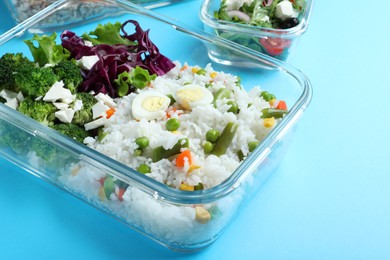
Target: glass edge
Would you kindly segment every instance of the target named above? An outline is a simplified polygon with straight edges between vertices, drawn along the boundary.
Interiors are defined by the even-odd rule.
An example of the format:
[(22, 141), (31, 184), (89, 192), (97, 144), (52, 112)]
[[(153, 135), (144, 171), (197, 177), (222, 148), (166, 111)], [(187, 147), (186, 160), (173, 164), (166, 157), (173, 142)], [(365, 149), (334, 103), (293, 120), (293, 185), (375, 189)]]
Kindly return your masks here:
[[(159, 199), (173, 203), (182, 204), (194, 204), (212, 202), (227, 195), (234, 190), (237, 185), (238, 180), (242, 179), (242, 174), (235, 174), (248, 165), (250, 161), (244, 163), (226, 180), (221, 184), (207, 190), (190, 192), (171, 188), (150, 178), (145, 177), (134, 170), (104, 155), (92, 150), (91, 148), (80, 145), (75, 146), (68, 138), (53, 130), (49, 131), (37, 122), (31, 119), (31, 126), (37, 127), (47, 134), (46, 138), (53, 140), (75, 153), (82, 154), (88, 157), (90, 162), (95, 162), (98, 166), (104, 165), (124, 176), (117, 176), (132, 183), (136, 187)], [(296, 121), (300, 113), (302, 113), (309, 103), (311, 98), (311, 85), (309, 80), (301, 71), (286, 63), (247, 48), (203, 31), (181, 23), (172, 19), (154, 12), (125, 0), (102, 0), (102, 2), (107, 2), (115, 4), (125, 9), (160, 21), (172, 26), (173, 28), (201, 39), (207, 42), (214, 43), (232, 50), (238, 51), (254, 57), (260, 62), (264, 62), (271, 66), (275, 69), (284, 71), (297, 79), (303, 90), (301, 97), (291, 110), (281, 126), (283, 126), (293, 119)], [(7, 32), (0, 36), (0, 46), (48, 16), (60, 8), (62, 8), (74, 1), (72, 0), (59, 0), (13, 28)], [(270, 133), (262, 144), (265, 147), (271, 144), (272, 139), (281, 131), (280, 127)], [(8, 111), (17, 114), (21, 114), (16, 111)], [(254, 155), (260, 155), (260, 149), (258, 149), (258, 154)]]

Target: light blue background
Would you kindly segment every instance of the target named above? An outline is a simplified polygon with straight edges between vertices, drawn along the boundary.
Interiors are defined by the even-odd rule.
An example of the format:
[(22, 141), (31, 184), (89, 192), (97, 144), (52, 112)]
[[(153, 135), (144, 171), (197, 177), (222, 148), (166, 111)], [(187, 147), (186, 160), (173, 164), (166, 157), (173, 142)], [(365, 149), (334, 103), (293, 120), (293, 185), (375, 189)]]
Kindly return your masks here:
[[(385, 0), (371, 1), (324, 1), (316, 0), (308, 31), (302, 37), (294, 56), (289, 62), (303, 71), (312, 81), (314, 94), (312, 102), (302, 118), (284, 160), (262, 189), (220, 238), (208, 248), (196, 254), (176, 253), (164, 248), (73, 197), (26, 173), (0, 160), (0, 259), (162, 259), (166, 258), (183, 259), (390, 259), (390, 124), (389, 120), (390, 76), (389, 18), (390, 2)], [(202, 27), (197, 15), (202, 1), (195, 0), (155, 10), (192, 25)], [(0, 2), (0, 33), (12, 27), (13, 23), (4, 5)]]

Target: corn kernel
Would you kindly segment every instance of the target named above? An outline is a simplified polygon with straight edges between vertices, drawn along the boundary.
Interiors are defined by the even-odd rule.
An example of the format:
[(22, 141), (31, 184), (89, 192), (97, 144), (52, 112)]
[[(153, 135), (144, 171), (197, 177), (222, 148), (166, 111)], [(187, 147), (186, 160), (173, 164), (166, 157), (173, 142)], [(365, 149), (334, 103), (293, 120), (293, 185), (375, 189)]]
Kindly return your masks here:
[(102, 201), (104, 201), (106, 197), (105, 190), (104, 192), (104, 188), (105, 187), (101, 186), (98, 192), (99, 199)]
[(205, 224), (210, 221), (211, 217), (211, 215), (209, 211), (204, 208), (200, 206), (196, 206), (195, 209), (195, 214), (196, 212), (195, 218), (199, 223), (204, 224)]
[(188, 173), (190, 173), (195, 170), (201, 168), (201, 166), (195, 165), (191, 165), (188, 170)]
[(217, 72), (211, 72), (210, 75), (210, 77), (214, 79), (217, 75)]
[(76, 176), (78, 173), (80, 169), (80, 167), (77, 167), (73, 168), (71, 172), (71, 176)]
[(270, 117), (272, 118), (265, 118), (263, 121), (263, 123), (264, 127), (268, 128), (272, 127), (275, 123), (275, 121), (274, 117)]
[(182, 183), (181, 185), (180, 183), (179, 189), (181, 190), (190, 191), (194, 191), (194, 186), (192, 186)]
[(195, 75), (199, 70), (199, 68), (193, 67), (192, 70), (192, 71)]
[(271, 99), (269, 102), (269, 103), (271, 107), (275, 107), (277, 104), (277, 100), (275, 99)]

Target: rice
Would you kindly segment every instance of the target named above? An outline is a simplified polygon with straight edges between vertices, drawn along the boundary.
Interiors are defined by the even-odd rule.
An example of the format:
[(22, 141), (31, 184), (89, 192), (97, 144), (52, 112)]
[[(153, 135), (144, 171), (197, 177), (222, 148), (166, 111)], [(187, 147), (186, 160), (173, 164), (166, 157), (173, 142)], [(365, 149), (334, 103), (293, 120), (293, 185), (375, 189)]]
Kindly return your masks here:
[[(41, 26), (47, 26), (54, 27), (66, 25), (72, 23), (81, 22), (87, 20), (96, 18), (100, 18), (105, 15), (113, 11), (120, 12), (118, 8), (111, 6), (106, 3), (98, 2), (92, 3), (88, 2), (84, 3), (81, 0), (79, 3), (75, 3), (66, 9), (60, 10), (40, 23)], [(7, 0), (11, 11), (17, 22), (23, 21), (37, 13), (55, 2), (55, 0)]]
[[(239, 85), (237, 76), (221, 72), (215, 72), (210, 65), (205, 66), (203, 76), (196, 73), (199, 67), (175, 62), (176, 67), (164, 76), (157, 77), (149, 87), (115, 100), (117, 105), (115, 114), (108, 119), (103, 127), (105, 135), (103, 139), (89, 137), (83, 141), (89, 147), (135, 169), (142, 164), (149, 165), (150, 171), (146, 176), (173, 188), (182, 189), (183, 183), (188, 187), (195, 187), (201, 183), (204, 189), (209, 189), (225, 181), (237, 168), (242, 161), (237, 152), (241, 152), (244, 157), (249, 154), (248, 143), (262, 140), (278, 122), (278, 120), (271, 126), (265, 126), (261, 110), (272, 106), (260, 96), (262, 90), (258, 86), (247, 92)], [(194, 244), (211, 237), (210, 233), (219, 232), (244, 197), (242, 193), (236, 193), (213, 203), (200, 205), (212, 216), (207, 222), (197, 220), (195, 205), (175, 205), (148, 194), (130, 185), (126, 186), (124, 194), (120, 197), (121, 182), (115, 182), (114, 191), (110, 194), (104, 194), (104, 188), (100, 181), (110, 174), (81, 161), (71, 165), (70, 169), (61, 171), (59, 180), (68, 188), (82, 195), (88, 200), (97, 203), (132, 226), (165, 243), (183, 243)], [(233, 95), (228, 99), (216, 100), (215, 107), (213, 103), (196, 106), (189, 110), (175, 103), (169, 107), (169, 117), (180, 119), (180, 126), (177, 131), (168, 131), (165, 126), (167, 117), (153, 120), (135, 120), (132, 113), (132, 104), (137, 95), (152, 90), (167, 95), (174, 93), (180, 88), (189, 84), (194, 84), (206, 88), (214, 94), (221, 88), (229, 90)], [(238, 129), (225, 153), (219, 156), (205, 153), (203, 145), (206, 141), (206, 132), (211, 129), (217, 129), (220, 133), (230, 121), (238, 125)], [(151, 158), (152, 150), (161, 146), (165, 149), (170, 149), (183, 138), (188, 138), (189, 147), (180, 150), (190, 149), (192, 156), (192, 164), (196, 168), (191, 168), (189, 161), (185, 159), (183, 167), (177, 167), (175, 158), (169, 157), (154, 162)], [(135, 143), (138, 137), (148, 137), (149, 143), (140, 156), (133, 153), (140, 147)], [(231, 106), (227, 102), (235, 99), (239, 109), (239, 113), (228, 112)]]

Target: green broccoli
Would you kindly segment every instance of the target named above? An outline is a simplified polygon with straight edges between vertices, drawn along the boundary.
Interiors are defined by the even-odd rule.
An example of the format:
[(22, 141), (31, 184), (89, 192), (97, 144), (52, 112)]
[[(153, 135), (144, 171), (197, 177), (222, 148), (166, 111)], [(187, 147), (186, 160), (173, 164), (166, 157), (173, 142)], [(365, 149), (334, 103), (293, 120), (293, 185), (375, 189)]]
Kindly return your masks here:
[(53, 129), (77, 141), (82, 143), (84, 139), (90, 135), (85, 129), (77, 125), (73, 124), (69, 124), (61, 123), (62, 124), (58, 124), (51, 126)]
[(28, 151), (28, 144), (31, 136), (27, 133), (10, 124), (5, 122), (5, 121), (0, 120), (0, 146), (11, 149), (18, 154), (25, 153)]
[(55, 113), (57, 109), (56, 108), (52, 103), (41, 101), (43, 100), (34, 100), (36, 99), (29, 97), (27, 97), (19, 104), (18, 111), (28, 116), (37, 121), (46, 125), (50, 125), (54, 124), (55, 120), (56, 120)]
[(36, 154), (36, 156), (40, 158), (49, 163), (54, 162), (52, 161), (58, 160), (58, 156), (61, 155), (62, 151), (58, 149), (45, 140), (40, 138), (32, 138), (31, 141), (31, 148)]
[(38, 66), (22, 54), (20, 53), (12, 54), (14, 53), (5, 53), (0, 59), (0, 90), (5, 89), (15, 92), (19, 92), (19, 88), (16, 83), (16, 71), (31, 71)]
[(27, 68), (27, 66), (16, 68), (14, 75), (17, 87), (23, 94), (25, 96), (37, 97), (44, 96), (52, 86), (53, 84), (59, 80), (59, 77), (53, 72), (51, 68), (47, 67), (42, 67)]
[(66, 88), (67, 88), (73, 93), (75, 93), (78, 86), (82, 83), (83, 79), (80, 68), (79, 68), (74, 59), (70, 60), (63, 60), (59, 63), (56, 66), (52, 67), (53, 72), (64, 82)]
[(35, 152), (36, 156), (44, 161), (44, 167), (47, 169), (51, 169), (55, 171), (53, 172), (58, 172), (58, 168), (62, 167), (66, 164), (71, 163), (75, 159), (70, 153), (63, 149), (54, 145), (53, 143), (42, 138), (37, 137), (35, 138), (31, 138), (30, 149)]
[[(74, 100), (81, 100), (83, 105), (81, 109), (75, 112), (72, 122), (73, 123), (82, 126), (82, 127), (87, 123), (92, 122), (93, 118), (92, 108), (97, 102), (96, 98), (91, 94), (86, 92), (81, 92), (76, 94), (76, 99)], [(74, 102), (73, 104), (73, 109), (74, 107)]]

